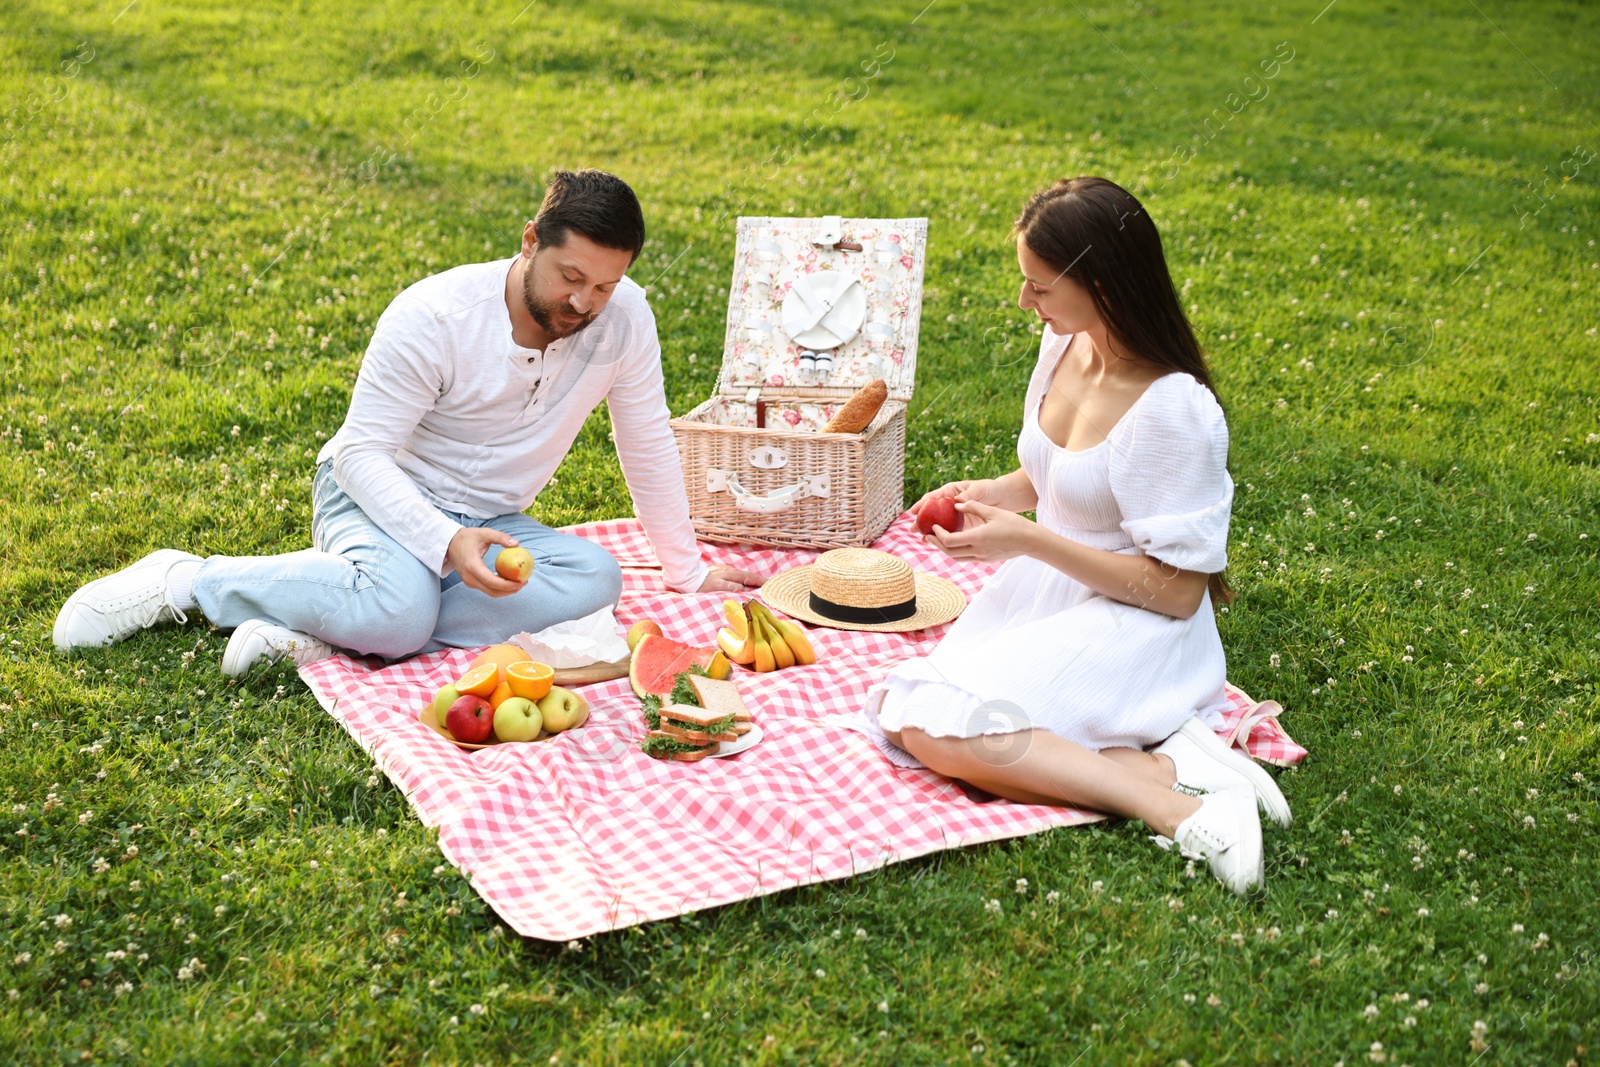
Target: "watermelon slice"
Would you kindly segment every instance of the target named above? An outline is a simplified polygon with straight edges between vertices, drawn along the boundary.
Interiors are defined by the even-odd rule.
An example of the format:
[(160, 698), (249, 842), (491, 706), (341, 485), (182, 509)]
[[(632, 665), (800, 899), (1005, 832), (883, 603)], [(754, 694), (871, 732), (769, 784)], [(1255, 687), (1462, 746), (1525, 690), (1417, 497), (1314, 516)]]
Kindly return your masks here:
[(629, 680), (635, 694), (642, 698), (651, 693), (665, 698), (671, 693), (676, 675), (695, 666), (702, 668), (713, 678), (726, 679), (731, 673), (731, 666), (720, 649), (695, 647), (663, 636), (647, 635), (635, 647), (630, 660)]

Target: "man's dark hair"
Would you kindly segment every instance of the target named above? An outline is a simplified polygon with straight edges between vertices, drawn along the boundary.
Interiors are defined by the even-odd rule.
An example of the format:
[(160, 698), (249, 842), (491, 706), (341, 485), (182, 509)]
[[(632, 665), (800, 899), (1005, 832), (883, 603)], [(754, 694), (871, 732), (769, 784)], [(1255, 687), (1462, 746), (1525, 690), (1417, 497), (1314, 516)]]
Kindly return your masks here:
[(635, 261), (645, 241), (645, 226), (641, 206), (632, 189), (618, 176), (596, 169), (583, 169), (576, 171), (557, 170), (550, 180), (534, 223), (536, 236), (540, 246), (556, 248), (565, 244), (569, 232), (575, 231), (602, 247), (629, 252)]

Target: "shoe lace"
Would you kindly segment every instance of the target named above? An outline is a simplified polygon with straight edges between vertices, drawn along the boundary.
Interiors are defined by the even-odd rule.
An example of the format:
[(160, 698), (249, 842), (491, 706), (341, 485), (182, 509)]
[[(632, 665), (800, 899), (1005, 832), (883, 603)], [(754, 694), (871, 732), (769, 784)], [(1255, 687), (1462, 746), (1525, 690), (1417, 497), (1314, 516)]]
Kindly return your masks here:
[(116, 630), (133, 630), (147, 628), (167, 618), (182, 624), (188, 621), (185, 613), (173, 605), (162, 592), (150, 598), (141, 598), (125, 605), (104, 612), (106, 619)]

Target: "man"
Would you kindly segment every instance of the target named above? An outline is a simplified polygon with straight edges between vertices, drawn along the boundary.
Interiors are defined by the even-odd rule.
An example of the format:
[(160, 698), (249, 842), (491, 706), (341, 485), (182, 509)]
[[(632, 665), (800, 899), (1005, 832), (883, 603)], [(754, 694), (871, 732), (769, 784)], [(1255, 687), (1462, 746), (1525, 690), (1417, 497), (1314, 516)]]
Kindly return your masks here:
[[(659, 341), (644, 290), (625, 275), (645, 242), (644, 220), (637, 197), (623, 180), (598, 170), (557, 171), (514, 259), (462, 266), (418, 282), (397, 296), (379, 319), (361, 367), (345, 422), (319, 454), (313, 490), (312, 549), (266, 557), (208, 557), (165, 548), (75, 591), (57, 615), (53, 638), (58, 649), (107, 645), (167, 619), (183, 622), (196, 608), (218, 627), (234, 629), (221, 663), (224, 675), (241, 677), (261, 658), (309, 663), (341, 648), (392, 659), (449, 647), (478, 647), (616, 605), (622, 587), (619, 563), (595, 543), (553, 530), (522, 513), (552, 476), (596, 404), (606, 401), (626, 483), (670, 589), (681, 592), (730, 591), (762, 583), (760, 576), (737, 568), (704, 566), (695, 540), (665, 398)], [(509, 581), (494, 573), (494, 557), (517, 544), (532, 552), (537, 566), (527, 583)]]

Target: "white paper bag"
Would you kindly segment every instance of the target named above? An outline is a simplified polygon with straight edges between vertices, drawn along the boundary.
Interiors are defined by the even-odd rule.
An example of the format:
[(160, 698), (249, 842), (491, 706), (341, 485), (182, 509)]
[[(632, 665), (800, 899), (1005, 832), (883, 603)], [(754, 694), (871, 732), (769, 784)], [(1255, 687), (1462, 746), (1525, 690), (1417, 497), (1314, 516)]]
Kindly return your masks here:
[(524, 632), (513, 635), (508, 641), (526, 650), (536, 661), (558, 669), (582, 667), (598, 663), (611, 663), (629, 658), (629, 648), (610, 605), (582, 618), (555, 624), (535, 634)]

